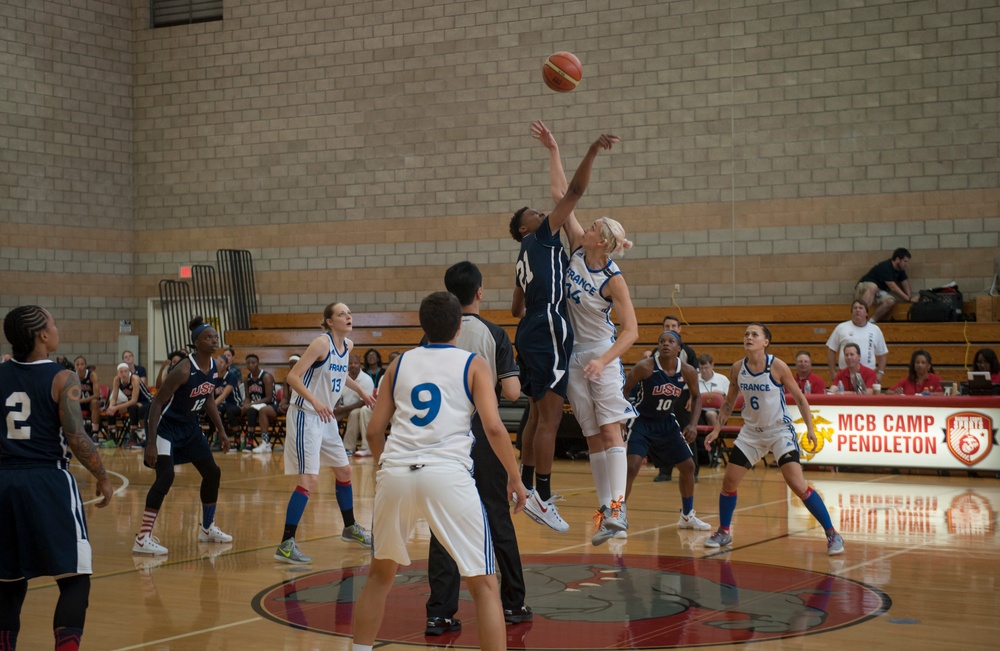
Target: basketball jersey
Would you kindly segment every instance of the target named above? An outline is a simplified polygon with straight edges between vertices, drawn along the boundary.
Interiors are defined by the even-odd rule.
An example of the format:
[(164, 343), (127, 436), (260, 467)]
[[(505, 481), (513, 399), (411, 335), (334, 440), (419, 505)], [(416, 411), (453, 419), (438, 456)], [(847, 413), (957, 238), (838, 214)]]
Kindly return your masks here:
[(676, 360), (677, 366), (674, 373), (667, 372), (660, 364), (660, 358), (653, 358), (653, 371), (649, 377), (641, 381), (637, 386), (635, 407), (641, 417), (655, 419), (670, 418), (676, 420), (673, 411), (673, 405), (679, 399), (686, 386), (681, 370), (682, 366), (680, 360)]
[(137, 400), (138, 403), (147, 403), (151, 402), (153, 397), (151, 393), (142, 381), (140, 377), (130, 372), (129, 378), (123, 382), (119, 379), (119, 391), (126, 399), (120, 402), (126, 402), (132, 398), (133, 389), (132, 384), (132, 378), (135, 377), (139, 379), (139, 388), (140, 394)]
[(56, 375), (65, 370), (62, 365), (46, 360), (24, 363), (13, 360), (0, 365), (0, 464), (10, 461), (51, 461), (55, 464), (62, 464), (70, 458), (62, 431), (58, 404), (52, 397), (52, 385)]
[(85, 377), (81, 379), (78, 378), (80, 382), (81, 397), (86, 398), (93, 397), (94, 393), (93, 381), (91, 377), (91, 369), (86, 369)]
[(743, 396), (745, 403), (741, 413), (745, 425), (756, 428), (767, 428), (776, 424), (791, 422), (787, 412), (783, 385), (777, 382), (770, 373), (774, 359), (774, 355), (766, 355), (765, 369), (760, 374), (753, 374), (747, 367), (747, 357), (742, 361), (737, 380), (739, 389)]
[(604, 296), (603, 292), (607, 283), (612, 277), (621, 273), (616, 263), (609, 259), (607, 264), (601, 269), (590, 269), (586, 263), (584, 251), (581, 246), (571, 256), (565, 279), (567, 302), (567, 310), (574, 333), (574, 345), (598, 343), (614, 343), (616, 330), (610, 319), (610, 312), (613, 306), (611, 299)]
[(178, 424), (197, 424), (199, 420), (199, 414), (204, 407), (207, 400), (213, 398), (218, 376), (217, 369), (214, 359), (211, 360), (211, 366), (208, 373), (203, 372), (199, 367), (192, 353), (188, 358), (191, 366), (188, 379), (181, 386), (177, 388), (162, 412), (162, 419)]
[[(307, 370), (302, 379), (304, 386), (323, 404), (333, 411), (344, 388), (348, 373), (349, 347), (345, 338), (343, 351), (338, 351), (331, 333), (327, 331), (326, 336), (329, 342), (329, 349), (326, 357), (317, 361)], [(292, 398), (293, 404), (309, 413), (315, 413), (315, 409), (311, 403), (293, 391)]]
[(459, 462), (471, 472), (473, 466), (470, 454), (474, 438), (470, 428), (475, 409), (467, 379), (470, 365), (476, 355), (446, 344), (430, 344), (404, 353), (398, 358), (392, 389), (395, 411), (392, 417), (391, 429), (381, 461), (386, 466), (438, 464), (448, 462)]
[(248, 372), (247, 381), (247, 391), (251, 404), (261, 403), (265, 401), (266, 390), (264, 378), (268, 373), (260, 368), (257, 378), (253, 378)]
[(542, 311), (555, 305), (560, 312), (564, 309), (564, 290), (565, 276), (568, 260), (558, 233), (552, 234), (547, 216), (535, 231), (523, 238), (516, 266), (516, 282), (525, 294), (525, 308), (527, 313)]

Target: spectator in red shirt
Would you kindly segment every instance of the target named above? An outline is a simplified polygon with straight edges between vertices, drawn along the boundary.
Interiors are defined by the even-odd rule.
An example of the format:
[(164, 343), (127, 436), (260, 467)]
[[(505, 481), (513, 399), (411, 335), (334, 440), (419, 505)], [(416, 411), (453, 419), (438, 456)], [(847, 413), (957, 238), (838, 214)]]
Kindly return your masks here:
[(996, 353), (992, 349), (984, 348), (976, 352), (974, 360), (973, 370), (979, 372), (989, 372), (991, 376), (991, 382), (994, 384), (1000, 384), (1000, 362)]
[(849, 343), (843, 348), (843, 352), (846, 368), (840, 370), (833, 379), (833, 384), (830, 391), (836, 393), (842, 390), (846, 393), (872, 394), (872, 386), (878, 382), (876, 374), (874, 370), (860, 364), (861, 354), (859, 345), (855, 343)]
[(893, 386), (892, 391), (898, 394), (909, 395), (918, 395), (925, 392), (934, 393), (943, 393), (942, 378), (934, 373), (930, 353), (924, 350), (916, 350), (911, 356), (908, 376)]
[(808, 351), (802, 350), (796, 353), (795, 362), (795, 378), (799, 387), (804, 394), (821, 394), (825, 393), (826, 387), (825, 383), (820, 376), (812, 372), (812, 360), (811, 355)]

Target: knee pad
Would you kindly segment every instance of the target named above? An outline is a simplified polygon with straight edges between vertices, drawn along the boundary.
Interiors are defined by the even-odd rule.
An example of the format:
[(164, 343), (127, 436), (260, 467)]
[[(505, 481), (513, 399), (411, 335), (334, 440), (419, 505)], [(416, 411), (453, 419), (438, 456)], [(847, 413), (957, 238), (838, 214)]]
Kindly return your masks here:
[(145, 505), (147, 509), (159, 510), (171, 486), (174, 479), (174, 469), (172, 457), (162, 455), (158, 457), (156, 468), (156, 477), (148, 492)]
[(780, 457), (778, 461), (779, 467), (792, 462), (796, 463), (800, 463), (800, 456), (798, 450), (793, 450), (786, 453)]
[(85, 624), (86, 612), (89, 604), (90, 582), (90, 575), (82, 574), (57, 579), (60, 594), (55, 611), (53, 622), (53, 628), (60, 628), (65, 627), (83, 629)]
[(747, 469), (752, 469), (752, 464), (741, 449), (737, 446), (734, 445), (729, 454), (729, 463), (741, 466)]
[(217, 502), (218, 494), (221, 481), (221, 470), (212, 457), (208, 457), (198, 461), (193, 464), (202, 477), (202, 482), (200, 490), (200, 497), (203, 504), (213, 504)]

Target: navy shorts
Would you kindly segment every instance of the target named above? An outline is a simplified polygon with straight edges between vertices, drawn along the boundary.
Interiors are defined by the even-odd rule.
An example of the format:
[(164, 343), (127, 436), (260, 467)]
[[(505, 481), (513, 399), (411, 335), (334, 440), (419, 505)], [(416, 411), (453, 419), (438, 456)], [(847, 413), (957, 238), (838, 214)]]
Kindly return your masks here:
[(0, 572), (0, 580), (30, 579), (41, 576), (59, 576), (92, 573), (92, 555), (82, 503), (76, 480), (60, 462), (54, 460), (50, 462), (0, 463)]
[(211, 448), (198, 422), (191, 422), (179, 423), (161, 418), (157, 431), (157, 453), (161, 456), (171, 456), (175, 465), (188, 463), (212, 456)]
[(573, 334), (569, 321), (553, 307), (545, 311), (532, 312), (521, 319), (516, 330), (515, 340), (522, 392), (536, 401), (541, 400), (550, 389), (565, 399), (568, 380), (569, 359), (573, 344)]
[(627, 454), (648, 457), (657, 465), (677, 465), (692, 457), (692, 451), (684, 439), (680, 428), (673, 417), (654, 419), (641, 416), (633, 421), (627, 443)]

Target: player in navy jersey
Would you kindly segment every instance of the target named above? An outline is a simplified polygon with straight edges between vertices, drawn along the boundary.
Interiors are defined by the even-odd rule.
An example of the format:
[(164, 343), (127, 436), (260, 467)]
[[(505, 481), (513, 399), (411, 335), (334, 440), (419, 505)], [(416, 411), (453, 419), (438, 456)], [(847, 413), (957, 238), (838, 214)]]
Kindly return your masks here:
[(260, 368), (259, 357), (252, 353), (246, 356), (247, 375), (245, 381), (245, 399), (240, 409), (246, 416), (248, 429), (252, 432), (259, 422), (261, 435), (261, 444), (252, 449), (252, 453), (266, 453), (271, 451), (271, 445), (269, 441), (269, 425), (277, 419), (276, 405), (274, 397), (274, 376)]
[(117, 366), (117, 373), (113, 381), (108, 400), (108, 405), (105, 411), (109, 419), (113, 419), (116, 414), (126, 422), (127, 433), (121, 436), (120, 441), (124, 443), (126, 448), (133, 448), (137, 439), (137, 431), (145, 422), (152, 399), (152, 395), (145, 386), (139, 375), (130, 371), (127, 363), (123, 362)]
[(708, 451), (732, 412), (738, 394), (742, 392), (745, 402), (741, 414), (744, 421), (730, 456), (719, 498), (720, 527), (704, 544), (709, 547), (721, 547), (733, 544), (730, 527), (737, 500), (737, 489), (744, 475), (770, 451), (779, 464), (785, 482), (822, 526), (827, 537), (829, 555), (844, 553), (844, 541), (834, 528), (824, 501), (805, 481), (799, 459), (799, 447), (792, 420), (786, 409), (785, 391), (794, 399), (807, 430), (807, 440), (815, 448), (817, 441), (809, 405), (787, 364), (766, 352), (771, 340), (770, 330), (761, 323), (751, 323), (746, 329), (743, 344), (748, 356), (733, 364), (730, 373), (730, 387), (715, 426), (705, 439), (705, 447)]
[[(679, 359), (684, 344), (676, 331), (664, 331), (659, 337), (657, 350), (658, 354), (642, 360), (631, 369), (623, 390), (626, 396), (636, 387), (636, 406), (639, 416), (632, 422), (628, 443), (628, 476), (626, 501), (644, 458), (648, 456), (656, 463), (673, 465), (679, 472), (679, 487), (682, 504), (681, 514), (678, 523), (678, 529), (710, 530), (711, 526), (697, 518), (693, 507), (695, 480), (695, 464), (689, 444), (698, 436), (696, 426), (701, 410), (701, 396), (695, 368)], [(689, 389), (692, 417), (682, 431), (675, 414), (674, 407), (677, 401), (683, 399), (685, 389)]]
[(86, 432), (80, 405), (80, 383), (77, 374), (46, 358), (59, 347), (59, 333), (49, 312), (37, 306), (22, 306), (9, 311), (4, 321), (4, 332), (13, 349), (13, 360), (0, 365), (0, 562), (0, 650), (15, 650), (20, 626), (20, 614), (31, 577), (54, 576), (60, 591), (53, 621), (56, 649), (75, 651), (79, 648), (89, 599), (92, 550), (88, 538), (82, 502), (76, 480), (67, 469), (70, 451), (95, 478), (99, 509), (108, 505), (114, 491), (96, 448)]
[[(447, 291), (427, 295), (420, 305), (419, 318), (429, 344), (401, 354), (387, 369), (366, 435), (377, 467), (373, 530), (374, 536), (373, 560), (366, 581), (354, 609), (354, 651), (371, 650), (384, 615), (385, 603), (399, 566), (411, 563), (406, 542), (418, 517), (426, 518), (431, 530), (458, 565), (475, 605), (480, 649), (490, 651), (506, 648), (504, 617), (496, 579), (487, 516), (475, 486), (470, 450), (475, 439), (469, 427), (475, 412), (479, 414), (488, 443), (506, 471), (505, 495), (515, 497), (515, 514), (526, 501), (526, 490), (517, 475), (517, 466), (508, 435), (498, 413), (494, 374), (483, 357), (454, 347), (463, 320), (459, 300)], [(391, 436), (384, 434), (391, 421)]]
[(91, 425), (91, 435), (96, 438), (101, 430), (101, 400), (99, 379), (96, 371), (89, 368), (87, 361), (83, 356), (79, 356), (73, 361), (79, 379), (81, 395), (80, 400), (81, 408), (90, 419)]
[(202, 508), (201, 525), (197, 535), (199, 542), (229, 543), (233, 537), (221, 531), (214, 523), (221, 473), (201, 428), (199, 414), (203, 409), (219, 433), (223, 453), (229, 450), (230, 442), (221, 421), (214, 399), (214, 391), (219, 375), (212, 355), (218, 348), (218, 332), (198, 315), (188, 324), (195, 352), (173, 367), (154, 398), (149, 414), (148, 439), (144, 456), (145, 466), (155, 469), (156, 477), (147, 494), (141, 528), (134, 541), (133, 553), (157, 555), (165, 555), (168, 551), (151, 533), (164, 500), (173, 482), (175, 464), (192, 463), (202, 478), (200, 493)]
[(534, 511), (541, 514), (541, 522), (563, 533), (568, 529), (551, 500), (551, 472), (556, 436), (562, 417), (568, 379), (567, 372), (574, 337), (565, 312), (565, 273), (568, 261), (559, 237), (560, 230), (586, 190), (594, 161), (601, 150), (609, 150), (620, 138), (604, 134), (592, 144), (561, 199), (549, 216), (528, 207), (519, 209), (510, 220), (510, 234), (521, 246), (516, 267), (516, 284), (512, 305), (512, 315), (521, 318), (516, 331), (515, 341), (521, 373), (522, 390), (529, 398), (531, 409), (537, 411), (537, 425), (530, 431), (526, 428), (522, 448), (522, 480), (527, 487), (533, 485), (532, 474), (537, 480), (536, 492), (531, 497), (539, 503)]

